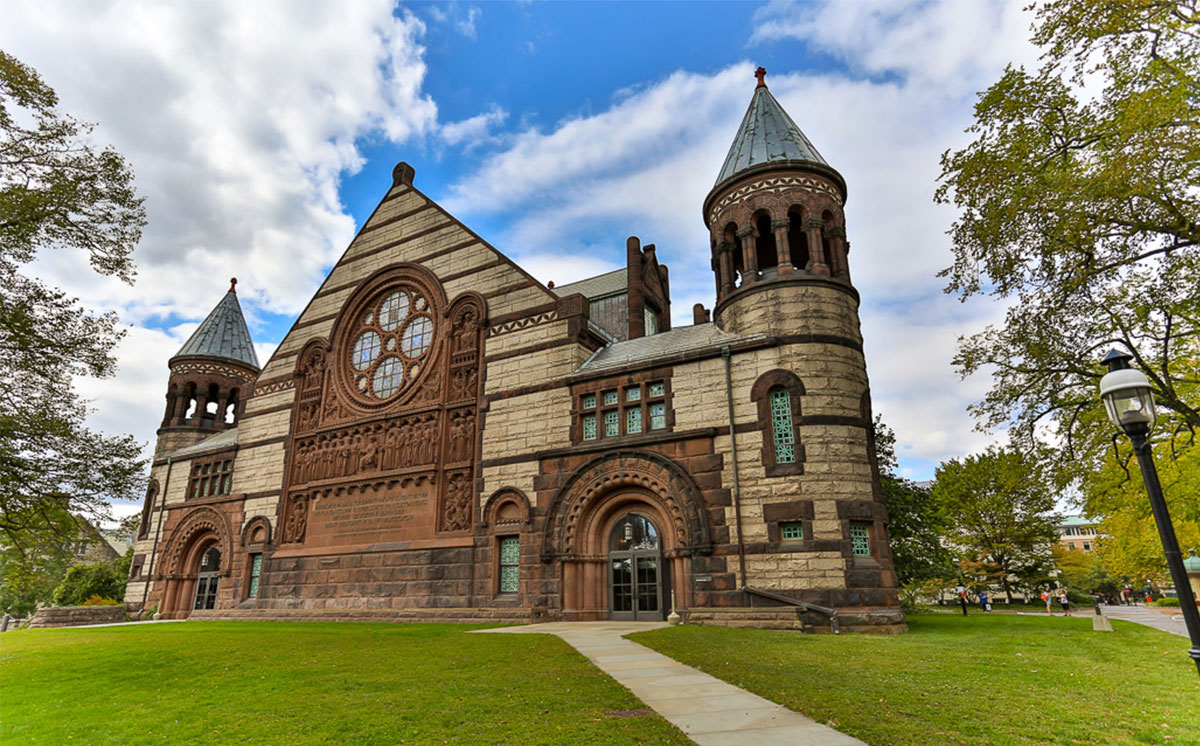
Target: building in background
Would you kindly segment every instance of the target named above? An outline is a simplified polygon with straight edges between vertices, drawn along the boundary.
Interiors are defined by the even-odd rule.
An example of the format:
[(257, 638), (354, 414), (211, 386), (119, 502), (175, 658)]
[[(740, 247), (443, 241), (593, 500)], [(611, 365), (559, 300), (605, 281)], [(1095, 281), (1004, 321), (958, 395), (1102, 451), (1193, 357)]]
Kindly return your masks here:
[(1098, 527), (1101, 521), (1091, 520), (1080, 514), (1064, 515), (1058, 526), (1059, 544), (1070, 550), (1079, 550), (1091, 553), (1095, 548), (1096, 540), (1101, 537)]

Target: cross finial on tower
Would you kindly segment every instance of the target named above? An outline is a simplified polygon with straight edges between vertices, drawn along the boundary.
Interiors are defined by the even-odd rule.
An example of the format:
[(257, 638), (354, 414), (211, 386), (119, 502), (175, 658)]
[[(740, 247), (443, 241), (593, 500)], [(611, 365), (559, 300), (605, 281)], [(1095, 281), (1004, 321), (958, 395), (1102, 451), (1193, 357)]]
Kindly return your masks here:
[(760, 66), (756, 69), (755, 74), (758, 82), (756, 88), (762, 87), (763, 88), (767, 87), (765, 81), (766, 70), (765, 67)]
[(231, 284), (229, 292), (233, 292), (236, 293), (236, 285), (238, 281), (236, 277), (230, 279)]

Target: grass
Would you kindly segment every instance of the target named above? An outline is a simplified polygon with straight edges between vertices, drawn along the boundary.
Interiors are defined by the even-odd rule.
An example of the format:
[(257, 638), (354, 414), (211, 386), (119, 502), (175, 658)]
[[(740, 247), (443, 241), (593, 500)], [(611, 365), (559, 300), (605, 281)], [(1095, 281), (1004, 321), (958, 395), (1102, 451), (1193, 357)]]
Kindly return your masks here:
[(430, 624), (188, 623), (73, 630), (36, 630), (4, 633), (0, 638), (0, 744), (145, 744), (149, 743), (344, 744), (689, 744), (682, 734), (659, 716), (615, 717), (605, 713), (644, 707), (640, 702), (558, 638), (548, 635), (467, 635), (468, 626)]
[(948, 744), (1200, 744), (1200, 678), (1187, 654), (1187, 639), (1130, 623), (1114, 621), (1115, 633), (1093, 633), (1089, 617), (924, 614), (909, 616), (910, 632), (899, 636), (843, 635), (803, 635), (792, 632), (685, 626), (632, 635), (633, 640), (878, 746), (944, 746)]

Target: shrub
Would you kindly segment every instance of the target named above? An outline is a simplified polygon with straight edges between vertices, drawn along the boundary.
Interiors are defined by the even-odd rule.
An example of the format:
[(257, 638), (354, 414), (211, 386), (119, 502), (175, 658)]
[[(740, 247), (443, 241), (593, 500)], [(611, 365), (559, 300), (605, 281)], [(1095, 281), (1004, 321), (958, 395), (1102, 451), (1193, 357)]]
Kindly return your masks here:
[(1178, 598), (1163, 597), (1153, 602), (1154, 606), (1163, 607), (1180, 607), (1180, 602)]
[(1094, 605), (1095, 600), (1092, 594), (1082, 591), (1072, 589), (1068, 589), (1067, 595), (1070, 603), (1074, 605), (1083, 605), (1090, 606)]
[(110, 598), (93, 595), (81, 604), (83, 606), (119, 606), (123, 604), (120, 601)]
[(96, 563), (94, 564), (79, 564), (70, 568), (60, 584), (54, 589), (53, 602), (59, 606), (68, 606), (81, 605), (93, 596), (108, 598), (119, 598), (124, 596), (126, 578), (110, 563)]

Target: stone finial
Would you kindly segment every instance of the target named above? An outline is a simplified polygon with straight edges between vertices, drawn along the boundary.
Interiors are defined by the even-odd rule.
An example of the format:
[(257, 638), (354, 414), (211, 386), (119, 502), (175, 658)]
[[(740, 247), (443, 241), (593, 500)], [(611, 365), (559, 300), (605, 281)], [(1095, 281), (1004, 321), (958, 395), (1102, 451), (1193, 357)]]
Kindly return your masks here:
[(406, 162), (402, 161), (393, 168), (393, 187), (402, 186), (412, 187), (415, 176), (415, 169)]
[(755, 70), (755, 75), (757, 79), (757, 83), (756, 88), (766, 88), (765, 77), (767, 71), (765, 67), (760, 66)]
[(229, 292), (236, 293), (236, 285), (238, 281), (236, 277), (230, 278), (230, 287)]

